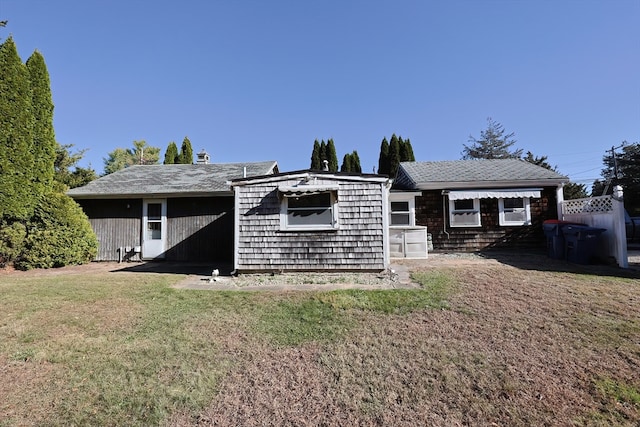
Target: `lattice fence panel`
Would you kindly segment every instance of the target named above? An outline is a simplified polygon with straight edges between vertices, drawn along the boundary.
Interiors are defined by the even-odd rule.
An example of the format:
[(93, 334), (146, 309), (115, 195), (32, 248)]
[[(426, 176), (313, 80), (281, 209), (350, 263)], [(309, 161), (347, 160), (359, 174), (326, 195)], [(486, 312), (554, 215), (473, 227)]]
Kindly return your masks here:
[(567, 215), (585, 213), (602, 213), (611, 212), (613, 209), (613, 198), (610, 196), (601, 196), (592, 198), (569, 200), (562, 202), (562, 206), (563, 214)]

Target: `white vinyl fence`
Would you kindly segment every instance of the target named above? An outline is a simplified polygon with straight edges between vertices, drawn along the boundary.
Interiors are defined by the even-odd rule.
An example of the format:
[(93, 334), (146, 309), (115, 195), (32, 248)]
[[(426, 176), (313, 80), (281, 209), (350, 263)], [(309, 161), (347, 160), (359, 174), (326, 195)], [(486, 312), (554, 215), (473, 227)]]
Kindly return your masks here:
[(606, 229), (600, 236), (596, 255), (604, 259), (614, 257), (618, 265), (623, 268), (628, 268), (628, 261), (626, 237), (622, 187), (616, 186), (613, 195), (563, 201), (561, 210), (562, 220), (585, 224), (591, 227)]

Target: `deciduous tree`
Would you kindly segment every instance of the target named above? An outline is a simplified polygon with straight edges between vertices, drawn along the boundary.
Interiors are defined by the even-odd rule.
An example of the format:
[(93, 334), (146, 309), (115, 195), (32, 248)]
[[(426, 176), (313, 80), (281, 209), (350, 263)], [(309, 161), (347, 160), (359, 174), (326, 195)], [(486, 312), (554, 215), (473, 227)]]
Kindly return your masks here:
[(109, 174), (133, 165), (138, 165), (157, 164), (159, 159), (160, 148), (148, 146), (145, 140), (141, 140), (137, 141), (133, 141), (133, 149), (116, 148), (113, 152), (108, 153), (108, 157), (104, 161), (104, 170), (105, 174)]
[(599, 196), (604, 193), (611, 194), (614, 185), (619, 185), (623, 187), (625, 206), (628, 212), (633, 216), (640, 215), (640, 142), (628, 143), (624, 141), (619, 153), (615, 148), (608, 152), (603, 158), (604, 167), (601, 172), (603, 180), (594, 182), (593, 189), (593, 195)]

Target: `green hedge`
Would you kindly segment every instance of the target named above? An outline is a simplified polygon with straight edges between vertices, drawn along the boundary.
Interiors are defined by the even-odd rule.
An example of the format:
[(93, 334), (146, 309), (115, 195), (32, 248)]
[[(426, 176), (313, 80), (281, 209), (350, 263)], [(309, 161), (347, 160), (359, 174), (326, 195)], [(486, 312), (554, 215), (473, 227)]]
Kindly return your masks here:
[(69, 197), (60, 193), (49, 193), (42, 197), (36, 207), (33, 217), (24, 224), (17, 222), (10, 224), (4, 224), (0, 233), (0, 261), (7, 263), (12, 261), (16, 268), (25, 270), (35, 268), (47, 268), (86, 263), (94, 259), (97, 252), (97, 239), (86, 216), (78, 204)]

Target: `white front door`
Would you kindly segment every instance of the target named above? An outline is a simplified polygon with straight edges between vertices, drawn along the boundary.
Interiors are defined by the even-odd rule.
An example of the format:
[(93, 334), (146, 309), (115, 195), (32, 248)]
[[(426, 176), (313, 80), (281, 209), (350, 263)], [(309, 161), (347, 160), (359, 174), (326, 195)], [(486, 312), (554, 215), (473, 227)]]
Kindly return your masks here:
[(164, 258), (165, 254), (166, 238), (166, 199), (148, 199), (143, 201), (142, 256), (143, 259), (149, 259)]

